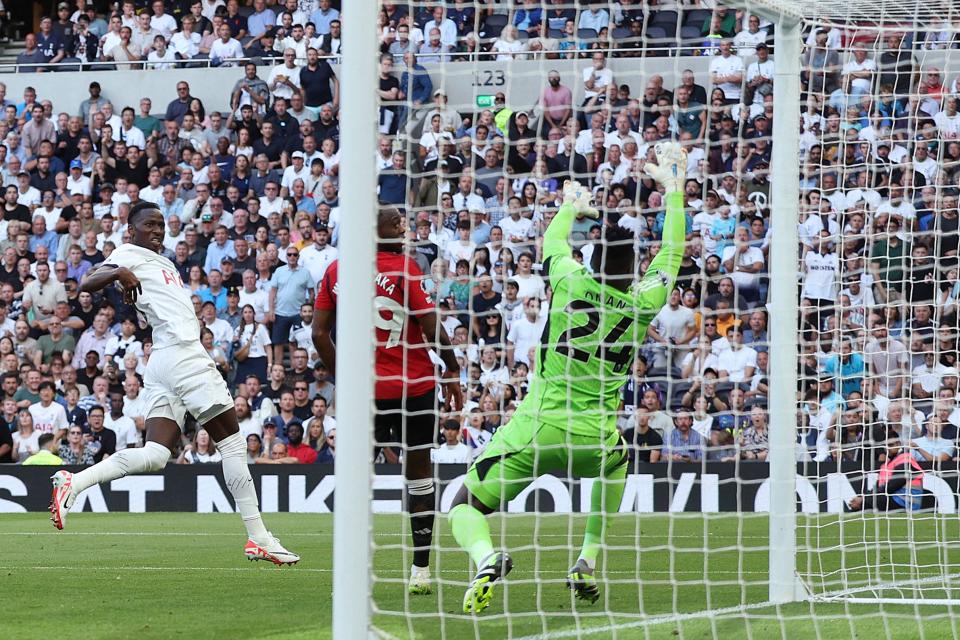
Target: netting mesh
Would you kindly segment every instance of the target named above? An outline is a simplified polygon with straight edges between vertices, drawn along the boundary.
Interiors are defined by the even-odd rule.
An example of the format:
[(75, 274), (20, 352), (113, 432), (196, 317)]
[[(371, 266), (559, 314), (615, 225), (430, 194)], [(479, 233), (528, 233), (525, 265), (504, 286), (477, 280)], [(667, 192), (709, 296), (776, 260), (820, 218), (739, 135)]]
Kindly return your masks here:
[[(595, 481), (568, 459), (489, 519), (494, 546), (511, 552), (516, 566), (482, 618), (462, 614), (463, 591), (477, 568), (459, 548), (445, 519), (438, 517), (432, 544), (433, 596), (406, 594), (413, 554), (408, 526), (381, 515), (375, 528), (374, 613), (381, 628), (427, 637), (574, 637), (600, 634), (647, 638), (666, 628), (720, 638), (725, 616), (745, 620), (748, 636), (836, 637), (861, 617), (868, 631), (892, 637), (899, 617), (921, 624), (917, 611), (884, 602), (954, 602), (957, 566), (950, 548), (959, 538), (956, 508), (958, 231), (957, 196), (960, 150), (955, 47), (960, 45), (951, 3), (759, 3), (738, 7), (565, 1), (514, 3), (386, 4), (381, 26), (379, 200), (408, 219), (408, 254), (420, 265), (459, 362), (466, 408), (454, 414), (440, 399), (433, 457), (439, 512), (449, 512), (467, 464), (505, 436), (536, 375), (551, 323), (591, 326), (582, 309), (554, 308), (555, 283), (544, 270), (544, 235), (559, 210), (564, 180), (576, 179), (594, 192), (601, 218), (576, 218), (568, 239), (573, 255), (590, 273), (606, 227), (623, 229), (635, 250), (635, 275), (642, 278), (665, 245), (666, 193), (642, 173), (658, 142), (675, 139), (686, 147), (685, 247), (674, 285), (644, 335), (636, 335), (615, 414), (629, 457), (623, 500), (610, 516), (597, 563), (601, 597), (590, 607), (564, 589), (569, 569), (577, 560)], [(808, 594), (822, 600), (874, 601), (860, 610), (824, 604), (769, 608), (767, 531), (769, 431), (789, 425), (768, 424), (770, 359), (794, 357), (769, 341), (771, 205), (777, 197), (797, 202), (801, 257), (794, 276), (800, 313), (797, 399), (798, 571)], [(776, 28), (770, 8), (821, 17), (804, 22), (801, 94), (795, 105), (773, 105)], [(800, 193), (779, 191), (772, 175), (773, 121), (778, 109), (800, 110)], [(584, 384), (617, 380), (593, 359), (596, 375), (569, 368), (553, 382), (572, 428), (585, 415), (576, 402)], [(569, 437), (556, 446), (532, 441), (516, 448), (540, 459), (581, 445)], [(384, 473), (374, 487), (397, 496), (404, 483)], [(380, 460), (407, 463), (400, 436)]]

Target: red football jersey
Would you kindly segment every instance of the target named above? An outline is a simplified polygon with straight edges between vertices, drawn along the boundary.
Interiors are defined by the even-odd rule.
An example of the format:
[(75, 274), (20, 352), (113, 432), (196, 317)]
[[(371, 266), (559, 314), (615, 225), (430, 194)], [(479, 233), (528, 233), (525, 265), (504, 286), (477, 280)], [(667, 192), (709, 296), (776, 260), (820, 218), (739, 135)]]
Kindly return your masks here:
[[(435, 308), (432, 298), (423, 288), (424, 275), (414, 261), (402, 255), (388, 252), (378, 252), (375, 286), (376, 372), (375, 398), (381, 400), (423, 395), (435, 388), (435, 367), (428, 354), (433, 343), (425, 340), (417, 315), (426, 311), (433, 312)], [(328, 267), (318, 287), (315, 308), (319, 310), (334, 310), (338, 297), (338, 259)]]

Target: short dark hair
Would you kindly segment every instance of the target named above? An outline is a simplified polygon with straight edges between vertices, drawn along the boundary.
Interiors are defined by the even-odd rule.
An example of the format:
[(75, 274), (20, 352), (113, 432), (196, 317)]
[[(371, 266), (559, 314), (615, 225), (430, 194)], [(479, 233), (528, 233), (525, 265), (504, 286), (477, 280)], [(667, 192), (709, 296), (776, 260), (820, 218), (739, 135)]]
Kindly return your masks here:
[(41, 449), (46, 447), (54, 438), (54, 434), (50, 433), (44, 433), (39, 436), (38, 441), (38, 445)]
[(136, 222), (137, 217), (146, 212), (157, 211), (159, 212), (158, 206), (154, 203), (149, 201), (140, 201), (132, 207), (128, 215), (128, 225), (133, 226)]
[(597, 245), (591, 259), (591, 266), (594, 273), (604, 273), (608, 275), (621, 275), (633, 271), (635, 259), (634, 242), (634, 236), (631, 231), (618, 225), (610, 226), (603, 226), (603, 241)]
[(52, 381), (47, 380), (40, 383), (38, 387), (38, 391), (42, 391), (48, 389), (56, 393), (56, 387)]

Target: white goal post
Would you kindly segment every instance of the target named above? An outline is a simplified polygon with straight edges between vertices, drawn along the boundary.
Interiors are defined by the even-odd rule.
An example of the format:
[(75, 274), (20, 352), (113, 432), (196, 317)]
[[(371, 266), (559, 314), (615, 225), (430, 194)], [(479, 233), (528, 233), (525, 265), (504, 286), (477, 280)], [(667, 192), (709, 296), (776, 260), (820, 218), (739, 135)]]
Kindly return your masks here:
[[(854, 471), (829, 457), (816, 461), (814, 447), (840, 451), (840, 422), (833, 423), (836, 442), (815, 438), (802, 391), (812, 375), (801, 370), (801, 362), (817, 360), (817, 376), (828, 377), (821, 364), (834, 353), (805, 344), (801, 327), (812, 310), (797, 299), (802, 286), (803, 198), (808, 191), (821, 191), (822, 181), (811, 187), (801, 161), (806, 69), (803, 62), (811, 31), (832, 24), (851, 30), (850, 42), (874, 38), (870, 55), (879, 57), (884, 36), (913, 24), (930, 25), (947, 16), (945, 31), (960, 43), (958, 10), (945, 0), (753, 0), (721, 4), (769, 19), (773, 26), (773, 144), (770, 164), (768, 292), (768, 369), (769, 465), (763, 476), (769, 540), (759, 547), (740, 537), (728, 546), (736, 559), (727, 581), (708, 576), (719, 553), (710, 548), (710, 519), (726, 517), (706, 505), (707, 465), (684, 488), (683, 500), (674, 501), (674, 491), (690, 478), (651, 475), (631, 478), (631, 502), (620, 509), (634, 518), (634, 535), (608, 543), (603, 556), (635, 553), (637, 562), (605, 578), (604, 589), (636, 586), (638, 604), (633, 612), (614, 611), (604, 599), (589, 615), (570, 607), (558, 614), (542, 596), (547, 587), (560, 591), (564, 581), (553, 568), (540, 570), (541, 555), (574, 553), (582, 527), (573, 491), (565, 495), (568, 517), (560, 533), (546, 528), (542, 544), (507, 533), (512, 513), (497, 522), (499, 542), (509, 539), (536, 560), (512, 576), (523, 596), (512, 596), (509, 581), (494, 620), (505, 626), (543, 620), (544, 637), (591, 637), (598, 629), (618, 630), (724, 615), (743, 615), (764, 608), (758, 618), (789, 610), (792, 622), (808, 613), (817, 622), (817, 605), (862, 604), (871, 606), (847, 615), (869, 618), (879, 611), (886, 625), (884, 605), (939, 606), (960, 607), (960, 553), (951, 551), (960, 541), (956, 488), (950, 488), (935, 473), (907, 475), (908, 484), (937, 499), (934, 508), (888, 512), (855, 510), (853, 499), (874, 490), (879, 480), (874, 467)], [(381, 609), (374, 595), (378, 588), (405, 589), (397, 569), (375, 568), (374, 507), (375, 474), (372, 462), (374, 297), (361, 295), (374, 282), (377, 169), (371, 161), (378, 144), (377, 39), (373, 29), (381, 3), (377, 0), (350, 0), (345, 11), (352, 26), (345, 37), (340, 69), (343, 145), (341, 152), (340, 290), (355, 292), (339, 298), (336, 417), (341, 426), (336, 457), (336, 503), (334, 517), (333, 638), (395, 637), (377, 629), (378, 619), (388, 619), (417, 638), (414, 628), (425, 620), (437, 621), (438, 637), (452, 637), (464, 628), (480, 637), (481, 623), (462, 615), (457, 602), (467, 578), (467, 561), (450, 540), (434, 539), (435, 577), (443, 608), (426, 612), (407, 595), (401, 608)], [(460, 94), (454, 108), (475, 114), (494, 105), (494, 92), (532, 94), (522, 83), (543, 83), (548, 69), (559, 68), (564, 84), (581, 83), (580, 72), (589, 59), (578, 55), (556, 64), (541, 57), (500, 63), (503, 70), (490, 72), (483, 57), (428, 65), (435, 87)], [(692, 612), (676, 602), (680, 588), (696, 581), (678, 562), (690, 550), (682, 541), (702, 535), (704, 607)], [(631, 81), (662, 70), (675, 81), (686, 65), (704, 72), (703, 58), (661, 52), (629, 59)], [(913, 50), (920, 70), (938, 65), (950, 81), (960, 69), (960, 50)], [(643, 595), (647, 579), (675, 602), (649, 614)], [(719, 3), (678, 1), (676, 6), (651, 5), (649, 11), (683, 13)], [(701, 494), (703, 513), (686, 519), (684, 501), (694, 485)], [(713, 604), (711, 590), (719, 587), (743, 592), (738, 603)], [(505, 26), (523, 2), (500, 2), (492, 6)], [(654, 484), (669, 486), (670, 509), (654, 509)], [(656, 537), (653, 551), (670, 557), (660, 569), (646, 572), (652, 554), (643, 547)], [(548, 618), (555, 614), (571, 625), (556, 635), (547, 634)], [(416, 149), (418, 138), (400, 133), (393, 149)], [(410, 552), (403, 542), (384, 545), (406, 561)], [(738, 510), (731, 517), (740, 536), (748, 516)], [(744, 571), (745, 556), (756, 562), (760, 551), (767, 565)], [(858, 355), (873, 333), (865, 320)], [(553, 485), (580, 486), (580, 480), (553, 479)], [(817, 315), (816, 335), (832, 322)], [(592, 2), (567, 0), (578, 12)], [(544, 489), (530, 493), (537, 510)], [(514, 111), (531, 107), (528, 101), (509, 104)], [(845, 44), (838, 55), (841, 63), (852, 53)], [(751, 498), (761, 481), (750, 475)], [(674, 46), (683, 51), (678, 25)], [(511, 504), (511, 511), (524, 512), (524, 504)], [(840, 226), (838, 245), (848, 237)], [(490, 78), (503, 81), (487, 90)], [(908, 451), (914, 438), (903, 436)], [(649, 487), (649, 500), (638, 497)], [(738, 484), (737, 476), (721, 482)], [(844, 339), (834, 337), (836, 350)]]

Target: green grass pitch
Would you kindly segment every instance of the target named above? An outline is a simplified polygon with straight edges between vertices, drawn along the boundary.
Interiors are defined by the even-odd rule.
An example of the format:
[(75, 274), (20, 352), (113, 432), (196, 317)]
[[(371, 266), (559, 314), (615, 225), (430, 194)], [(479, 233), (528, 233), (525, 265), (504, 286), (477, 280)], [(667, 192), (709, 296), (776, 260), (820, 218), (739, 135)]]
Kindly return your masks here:
[[(442, 517), (438, 520), (432, 597), (409, 597), (404, 583), (410, 562), (404, 519), (396, 515), (375, 517), (374, 623), (380, 638), (544, 638), (624, 638), (868, 638), (959, 638), (960, 611), (937, 606), (821, 604), (799, 603), (782, 607), (760, 606), (744, 611), (722, 611), (743, 604), (762, 604), (766, 598), (767, 522), (765, 516), (702, 515), (628, 515), (613, 518), (602, 568), (602, 598), (595, 606), (574, 605), (562, 582), (567, 568), (574, 560), (584, 517), (513, 515), (491, 519), (492, 532), (512, 551), (516, 567), (485, 614), (474, 618), (460, 614), (461, 598), (469, 574), (466, 556), (457, 550)], [(280, 568), (246, 562), (241, 554), (245, 538), (237, 516), (229, 514), (72, 514), (65, 532), (55, 532), (43, 513), (0, 516), (0, 539), (4, 540), (0, 572), (0, 596), (3, 602), (0, 637), (6, 640), (70, 637), (88, 639), (319, 639), (331, 637), (332, 515), (266, 514), (267, 523), (288, 547), (304, 556), (299, 566)], [(866, 532), (878, 532), (875, 522), (844, 527), (853, 554)], [(824, 546), (840, 543), (840, 526), (828, 518), (816, 529)], [(828, 570), (839, 565), (839, 550), (800, 559)], [(957, 516), (947, 526), (957, 541)], [(934, 571), (935, 557), (920, 557)]]

